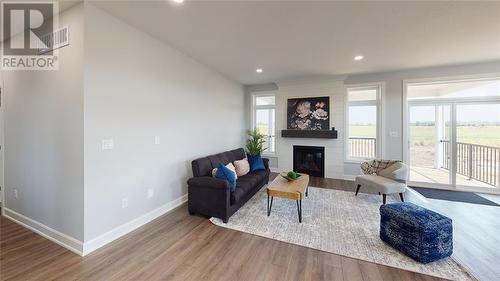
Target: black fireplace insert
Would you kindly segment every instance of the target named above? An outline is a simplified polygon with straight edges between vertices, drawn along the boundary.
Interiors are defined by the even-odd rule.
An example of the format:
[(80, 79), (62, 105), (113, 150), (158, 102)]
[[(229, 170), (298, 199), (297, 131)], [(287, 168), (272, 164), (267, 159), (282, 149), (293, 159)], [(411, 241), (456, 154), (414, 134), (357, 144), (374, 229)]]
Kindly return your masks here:
[(300, 173), (305, 173), (311, 176), (324, 177), (324, 163), (325, 151), (324, 147), (308, 146), (293, 146), (293, 170)]

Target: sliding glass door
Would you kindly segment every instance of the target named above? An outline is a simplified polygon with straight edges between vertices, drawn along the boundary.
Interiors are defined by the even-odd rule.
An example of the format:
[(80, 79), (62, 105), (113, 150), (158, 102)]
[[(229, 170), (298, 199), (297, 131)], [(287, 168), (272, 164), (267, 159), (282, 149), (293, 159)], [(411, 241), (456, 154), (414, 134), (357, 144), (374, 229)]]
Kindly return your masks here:
[(452, 184), (452, 179), (449, 168), (451, 159), (450, 154), (450, 138), (451, 132), (450, 128), (451, 114), (451, 106), (438, 104), (432, 105), (411, 105), (409, 109), (410, 116), (409, 129), (409, 148), (410, 154), (409, 161), (411, 169), (410, 176), (410, 181), (431, 183), (448, 184)]
[(458, 189), (476, 191), (499, 192), (500, 178), (500, 80), (489, 80), (407, 84), (407, 104), (406, 133), (405, 137), (408, 144), (406, 154), (406, 160), (410, 167), (410, 184), (417, 186)]

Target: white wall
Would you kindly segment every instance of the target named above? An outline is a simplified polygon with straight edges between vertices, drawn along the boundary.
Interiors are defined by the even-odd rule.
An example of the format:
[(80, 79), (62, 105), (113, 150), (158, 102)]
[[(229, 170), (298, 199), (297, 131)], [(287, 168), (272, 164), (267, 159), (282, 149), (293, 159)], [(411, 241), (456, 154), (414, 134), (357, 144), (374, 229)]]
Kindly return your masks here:
[[(83, 20), (83, 4), (79, 4), (62, 13), (59, 18), (60, 24), (70, 26), (70, 45), (59, 50), (59, 71), (3, 71), (3, 104), (5, 127), (5, 204), (7, 213), (15, 212), (64, 234), (80, 240), (83, 240)], [(18, 198), (14, 197), (14, 189), (18, 189)]]
[[(243, 86), (233, 82), (159, 41), (119, 20), (90, 4), (85, 2), (85, 118), (85, 241), (89, 241), (110, 230), (178, 198), (186, 193), (186, 181), (191, 175), (190, 161), (195, 158), (243, 146), (246, 123)], [(102, 151), (101, 144), (102, 139), (114, 139), (114, 149)], [(151, 187), (156, 192), (153, 198), (147, 199), (147, 191)], [(122, 210), (122, 200), (128, 196), (129, 206)], [(161, 136), (161, 145), (154, 145), (154, 136)]]
[[(277, 83), (279, 90), (276, 91), (276, 154), (278, 161), (278, 170), (287, 171), (293, 169), (293, 145), (298, 145), (321, 146), (325, 147), (325, 177), (332, 178), (343, 178), (343, 148), (344, 108), (344, 90), (342, 80), (333, 79), (321, 79), (317, 80), (313, 79)], [(281, 138), (281, 130), (287, 129), (287, 99), (291, 98), (310, 97), (320, 97), (323, 96), (330, 96), (330, 127), (334, 127), (339, 131), (338, 139), (314, 139), (292, 138)]]
[[(352, 75), (342, 77), (297, 79), (293, 81), (283, 82), (277, 82), (277, 87), (273, 87), (273, 84), (253, 85), (246, 86), (248, 108), (251, 108), (251, 95), (263, 90), (271, 90), (277, 93), (276, 104), (276, 120), (277, 150), (274, 156), (279, 164), (277, 170), (291, 170), (293, 166), (293, 145), (325, 146), (327, 156), (325, 176), (332, 178), (350, 178), (360, 172), (359, 163), (344, 163), (344, 112), (345, 86), (351, 84), (376, 83), (380, 82), (384, 83), (385, 92), (383, 97), (384, 117), (383, 131), (384, 153), (383, 158), (390, 159), (403, 159), (403, 80), (446, 77), (500, 73), (500, 61), (487, 62), (463, 65), (447, 66), (368, 74)], [(281, 130), (286, 128), (286, 103), (288, 98), (315, 96), (325, 96), (330, 95), (331, 117), (330, 126), (337, 128), (339, 132), (338, 139), (334, 140), (308, 139), (280, 138)], [(251, 113), (248, 109), (247, 126), (251, 126)], [(397, 133), (395, 137), (389, 136), (391, 131)]]

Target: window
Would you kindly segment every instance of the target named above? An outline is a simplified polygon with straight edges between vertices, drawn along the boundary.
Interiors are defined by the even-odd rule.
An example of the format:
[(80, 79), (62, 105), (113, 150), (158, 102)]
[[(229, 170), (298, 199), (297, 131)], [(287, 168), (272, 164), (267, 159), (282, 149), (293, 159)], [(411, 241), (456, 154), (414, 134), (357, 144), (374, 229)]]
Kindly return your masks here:
[(253, 95), (253, 127), (258, 129), (260, 133), (266, 136), (266, 141), (264, 145), (267, 148), (264, 153), (275, 153), (275, 94), (267, 94), (265, 95)]
[(346, 119), (347, 137), (346, 160), (355, 160), (370, 159), (380, 157), (380, 113), (380, 104), (382, 87), (381, 83), (376, 85), (360, 86), (347, 87), (347, 109)]

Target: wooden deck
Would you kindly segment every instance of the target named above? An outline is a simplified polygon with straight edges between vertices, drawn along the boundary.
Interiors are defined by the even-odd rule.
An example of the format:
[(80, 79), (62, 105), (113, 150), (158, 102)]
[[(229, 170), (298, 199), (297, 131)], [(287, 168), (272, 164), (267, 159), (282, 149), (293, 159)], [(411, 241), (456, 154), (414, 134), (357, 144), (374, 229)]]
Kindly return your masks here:
[[(449, 171), (442, 169), (433, 168), (429, 167), (416, 167), (412, 166), (410, 172), (410, 181), (418, 182), (433, 183), (445, 184), (449, 184)], [(473, 179), (469, 180), (469, 179), (461, 175), (457, 175), (457, 185), (470, 186), (484, 187), (489, 188), (496, 188), (496, 187)]]

